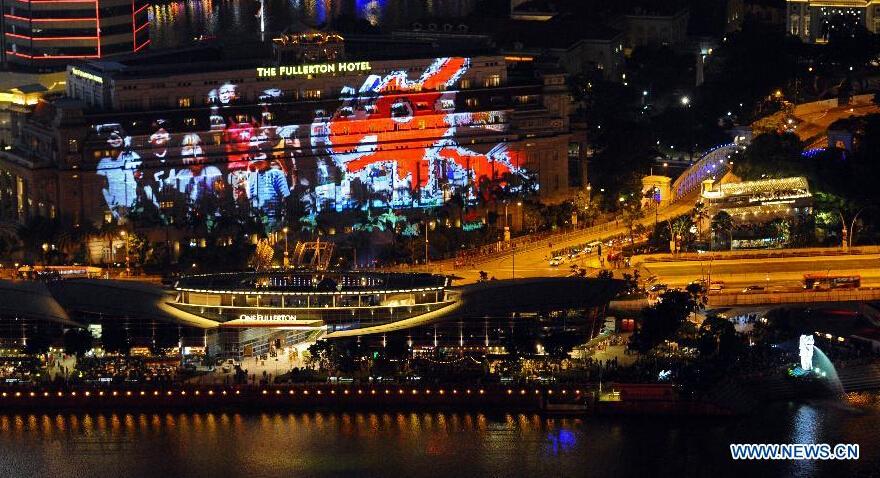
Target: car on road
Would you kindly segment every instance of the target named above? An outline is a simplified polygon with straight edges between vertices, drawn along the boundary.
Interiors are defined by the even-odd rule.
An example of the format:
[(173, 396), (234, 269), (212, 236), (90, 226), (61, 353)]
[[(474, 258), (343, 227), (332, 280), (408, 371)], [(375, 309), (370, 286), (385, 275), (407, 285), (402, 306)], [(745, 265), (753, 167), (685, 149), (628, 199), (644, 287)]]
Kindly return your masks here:
[(709, 286), (709, 291), (720, 291), (724, 289), (724, 285), (725, 285), (723, 281), (712, 281)]
[(668, 289), (668, 285), (666, 284), (659, 283), (653, 285), (649, 288), (649, 292), (656, 293), (660, 293), (664, 292)]
[(741, 293), (752, 293), (761, 292), (765, 291), (765, 287), (757, 285), (750, 285), (743, 289)]
[(555, 258), (554, 256), (550, 262), (550, 266), (557, 267), (564, 263), (565, 262), (565, 258), (561, 256), (556, 256)]

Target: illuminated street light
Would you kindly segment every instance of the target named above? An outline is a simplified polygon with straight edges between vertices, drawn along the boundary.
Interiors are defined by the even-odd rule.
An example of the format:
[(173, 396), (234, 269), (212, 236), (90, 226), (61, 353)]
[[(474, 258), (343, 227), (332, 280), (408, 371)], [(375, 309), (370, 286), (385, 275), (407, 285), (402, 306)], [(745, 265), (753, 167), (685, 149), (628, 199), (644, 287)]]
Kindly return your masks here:
[(687, 106), (690, 104), (690, 100), (688, 96), (685, 96), (680, 99), (682, 105)]

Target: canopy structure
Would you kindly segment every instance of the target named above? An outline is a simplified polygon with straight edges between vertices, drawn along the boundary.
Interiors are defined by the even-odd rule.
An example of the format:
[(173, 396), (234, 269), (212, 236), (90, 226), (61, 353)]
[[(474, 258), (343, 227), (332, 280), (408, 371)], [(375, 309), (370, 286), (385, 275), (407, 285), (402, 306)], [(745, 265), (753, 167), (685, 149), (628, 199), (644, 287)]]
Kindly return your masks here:
[(59, 323), (71, 326), (83, 326), (71, 320), (64, 308), (60, 305), (50, 293), (45, 284), (41, 282), (0, 280), (0, 315), (16, 316), (16, 317), (40, 319)]
[(178, 309), (168, 304), (170, 298), (167, 292), (158, 286), (142, 282), (93, 279), (71, 279), (46, 282), (0, 280), (0, 314), (48, 320), (72, 326), (84, 326), (69, 317), (73, 314), (91, 314), (113, 317), (152, 320), (178, 325), (208, 329), (218, 327), (218, 323)]

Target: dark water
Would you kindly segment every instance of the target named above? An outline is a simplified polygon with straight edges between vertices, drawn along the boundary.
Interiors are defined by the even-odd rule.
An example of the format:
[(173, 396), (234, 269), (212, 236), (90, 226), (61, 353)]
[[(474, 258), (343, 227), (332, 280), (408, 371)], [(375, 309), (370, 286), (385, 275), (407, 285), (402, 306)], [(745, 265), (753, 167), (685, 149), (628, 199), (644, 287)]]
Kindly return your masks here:
[[(880, 411), (859, 412), (829, 403), (777, 405), (752, 416), (736, 418), (622, 418), (549, 419), (533, 415), (500, 415), (441, 413), (229, 413), (0, 415), (0, 476), (91, 477), (185, 477), (380, 476), (454, 477), (489, 476), (683, 477), (722, 476), (867, 477), (880, 475), (877, 433), (880, 428)], [(861, 444), (861, 460), (853, 462), (820, 462), (732, 463), (727, 446), (732, 442), (800, 443), (821, 442), (853, 442)]]
[[(267, 31), (283, 31), (294, 23), (312, 26), (324, 24), (341, 15), (355, 16), (382, 28), (393, 28), (427, 16), (466, 16), (479, 0), (265, 0)], [(259, 8), (259, 0), (188, 0), (157, 3), (150, 7), (151, 47), (171, 47), (187, 44), (200, 35), (213, 36), (230, 39), (243, 38), (257, 38), (260, 30), (260, 21), (257, 15)]]

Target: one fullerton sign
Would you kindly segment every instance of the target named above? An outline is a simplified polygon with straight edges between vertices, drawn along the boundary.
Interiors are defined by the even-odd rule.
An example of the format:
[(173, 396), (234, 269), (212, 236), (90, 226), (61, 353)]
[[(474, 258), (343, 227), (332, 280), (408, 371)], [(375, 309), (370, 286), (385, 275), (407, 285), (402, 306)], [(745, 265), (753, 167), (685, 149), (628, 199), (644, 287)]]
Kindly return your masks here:
[(267, 78), (278, 78), (300, 76), (332, 74), (337, 73), (362, 72), (370, 71), (371, 67), (370, 62), (363, 61), (361, 62), (343, 62), (319, 64), (307, 65), (294, 65), (271, 67), (261, 67), (257, 68), (257, 76)]
[(240, 314), (238, 318), (239, 321), (256, 322), (288, 322), (297, 320), (297, 315), (285, 314)]

